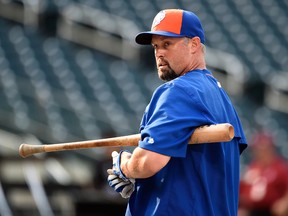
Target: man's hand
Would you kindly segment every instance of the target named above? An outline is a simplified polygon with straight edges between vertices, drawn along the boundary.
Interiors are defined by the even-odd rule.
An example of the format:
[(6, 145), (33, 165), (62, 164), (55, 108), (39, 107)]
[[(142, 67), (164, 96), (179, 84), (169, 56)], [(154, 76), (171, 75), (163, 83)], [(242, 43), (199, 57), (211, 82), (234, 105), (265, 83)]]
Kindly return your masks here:
[(135, 188), (134, 183), (135, 185), (135, 180), (131, 178), (127, 178), (121, 169), (121, 156), (123, 152), (127, 157), (127, 153), (130, 157), (131, 153), (130, 152), (124, 151), (120, 151), (120, 153), (113, 151), (111, 155), (112, 157), (113, 164), (112, 169), (108, 169), (107, 172), (109, 174), (107, 180), (110, 186), (124, 198), (129, 198), (133, 192)]
[(109, 186), (113, 188), (116, 192), (120, 193), (121, 196), (126, 199), (130, 197), (133, 192), (135, 188), (135, 180), (133, 179), (129, 179), (124, 181), (123, 179), (116, 175), (115, 175), (113, 170), (112, 169), (108, 169), (107, 172), (109, 174), (107, 179)]
[(288, 194), (282, 198), (278, 200), (272, 205), (272, 209), (271, 210), (273, 214), (273, 215), (278, 216), (287, 216), (288, 214)]

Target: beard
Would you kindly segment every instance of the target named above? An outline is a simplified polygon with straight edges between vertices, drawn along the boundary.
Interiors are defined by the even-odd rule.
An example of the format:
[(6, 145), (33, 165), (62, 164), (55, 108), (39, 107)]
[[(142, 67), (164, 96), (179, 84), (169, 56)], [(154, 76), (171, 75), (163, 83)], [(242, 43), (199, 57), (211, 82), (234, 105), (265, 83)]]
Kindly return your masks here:
[(178, 76), (174, 70), (168, 65), (167, 66), (164, 70), (164, 68), (160, 69), (158, 67), (158, 75), (161, 80), (166, 81), (170, 81), (178, 77)]

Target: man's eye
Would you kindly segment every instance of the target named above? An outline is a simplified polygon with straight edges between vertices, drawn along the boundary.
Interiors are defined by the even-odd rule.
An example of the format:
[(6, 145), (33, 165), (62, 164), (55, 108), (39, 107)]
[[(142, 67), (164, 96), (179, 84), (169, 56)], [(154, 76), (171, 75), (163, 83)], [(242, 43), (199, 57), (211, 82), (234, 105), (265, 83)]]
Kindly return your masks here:
[(164, 47), (168, 47), (170, 45), (169, 42), (165, 42), (164, 45)]

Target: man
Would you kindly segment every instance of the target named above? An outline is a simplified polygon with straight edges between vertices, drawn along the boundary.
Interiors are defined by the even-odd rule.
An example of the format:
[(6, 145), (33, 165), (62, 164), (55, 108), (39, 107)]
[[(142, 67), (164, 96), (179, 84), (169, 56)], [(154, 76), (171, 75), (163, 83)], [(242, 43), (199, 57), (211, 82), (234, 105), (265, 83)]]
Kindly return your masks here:
[(266, 132), (261, 131), (253, 135), (251, 139), (251, 161), (246, 168), (240, 183), (240, 199), (239, 216), (241, 215), (254, 216), (288, 216), (288, 163), (278, 152), (272, 135)]
[[(125, 215), (142, 216), (168, 216), (172, 215), (223, 216), (237, 215), (239, 178), (239, 158), (241, 153), (246, 146), (246, 140), (238, 117), (229, 99), (220, 84), (206, 68), (204, 52), (204, 31), (199, 19), (194, 13), (176, 9), (168, 9), (158, 13), (154, 19), (151, 31), (139, 33), (135, 39), (137, 43), (145, 45), (152, 44), (154, 50), (159, 78), (167, 82), (156, 89), (149, 104), (146, 108), (140, 127), (141, 140), (131, 155), (127, 150), (119, 153), (113, 152), (113, 170), (108, 170), (108, 183), (124, 197), (130, 197)], [(195, 128), (204, 125), (209, 125), (226, 122), (231, 123), (235, 130), (235, 137), (231, 142), (210, 144), (188, 145), (188, 140)]]

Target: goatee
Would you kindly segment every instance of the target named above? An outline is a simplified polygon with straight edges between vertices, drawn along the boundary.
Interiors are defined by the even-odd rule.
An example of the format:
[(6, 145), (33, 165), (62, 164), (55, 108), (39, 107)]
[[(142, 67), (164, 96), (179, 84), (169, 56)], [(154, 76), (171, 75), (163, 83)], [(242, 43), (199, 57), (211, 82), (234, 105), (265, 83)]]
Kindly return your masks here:
[(174, 70), (169, 67), (169, 68), (163, 70), (163, 68), (159, 73), (158, 71), (159, 77), (160, 79), (164, 81), (170, 81), (178, 77), (178, 76), (175, 72)]

